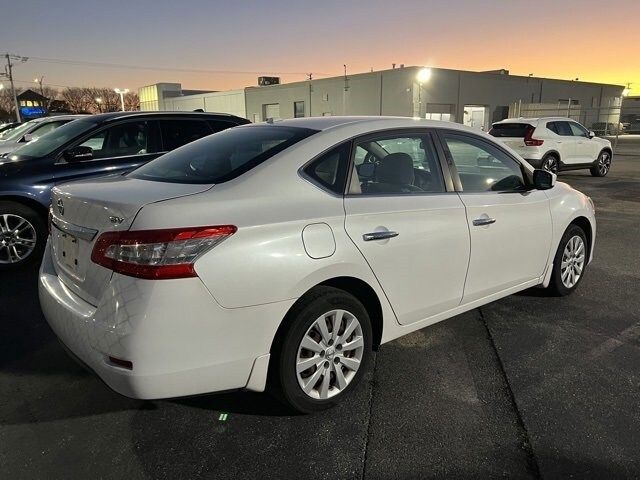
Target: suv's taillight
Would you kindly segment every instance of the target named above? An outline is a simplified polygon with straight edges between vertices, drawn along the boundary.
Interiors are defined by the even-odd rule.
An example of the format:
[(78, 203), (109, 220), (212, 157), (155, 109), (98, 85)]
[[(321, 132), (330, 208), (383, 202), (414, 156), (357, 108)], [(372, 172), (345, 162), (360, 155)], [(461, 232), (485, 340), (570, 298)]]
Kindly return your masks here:
[(110, 232), (103, 233), (96, 241), (91, 256), (91, 261), (122, 274), (143, 279), (169, 279), (195, 277), (194, 262), (199, 256), (217, 245), (236, 232), (237, 228), (231, 224), (221, 226), (195, 227), (171, 229)]
[(535, 129), (532, 125), (528, 125), (526, 129), (524, 138), (524, 142), (526, 146), (539, 146), (543, 145), (544, 141), (545, 140), (531, 138)]

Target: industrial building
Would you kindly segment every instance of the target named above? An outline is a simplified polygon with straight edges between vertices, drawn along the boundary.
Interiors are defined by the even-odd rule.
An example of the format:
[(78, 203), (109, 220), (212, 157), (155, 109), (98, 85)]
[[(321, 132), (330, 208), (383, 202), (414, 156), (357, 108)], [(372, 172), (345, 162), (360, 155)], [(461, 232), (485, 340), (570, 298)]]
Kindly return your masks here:
[(506, 70), (479, 72), (423, 67), (400, 67), (386, 70), (265, 86), (248, 87), (231, 91), (190, 93), (181, 90), (180, 84), (157, 84), (140, 88), (141, 110), (201, 110), (231, 113), (257, 122), (269, 119), (333, 115), (387, 115), (417, 117), (458, 122), (485, 130), (494, 122), (510, 116), (568, 115), (588, 126), (601, 122), (618, 122), (624, 86), (513, 75)]

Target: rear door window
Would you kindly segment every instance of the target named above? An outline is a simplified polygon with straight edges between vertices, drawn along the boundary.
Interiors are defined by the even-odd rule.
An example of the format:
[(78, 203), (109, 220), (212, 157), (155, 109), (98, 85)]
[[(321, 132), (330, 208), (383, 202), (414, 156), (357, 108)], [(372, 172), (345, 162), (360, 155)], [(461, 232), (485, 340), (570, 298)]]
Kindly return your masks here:
[(531, 128), (531, 125), (526, 123), (505, 123), (503, 124), (495, 124), (489, 132), (489, 134), (495, 137), (514, 138), (524, 138), (528, 128)]
[(213, 184), (228, 181), (239, 176), (287, 148), (317, 132), (316, 130), (292, 127), (260, 125), (228, 129), (191, 143), (158, 158), (135, 170), (129, 174), (132, 178), (175, 183), (202, 184)]
[(557, 130), (558, 135), (565, 136), (573, 136), (573, 132), (569, 124), (569, 122), (563, 121), (558, 121), (554, 123)]
[(157, 137), (152, 122), (140, 121), (126, 122), (114, 125), (97, 132), (93, 135), (79, 145), (89, 147), (93, 150), (93, 159), (124, 157), (125, 156), (134, 156), (157, 152)]
[(175, 120), (160, 120), (160, 125), (164, 147), (164, 151), (170, 151), (196, 140), (213, 133), (211, 127), (203, 120), (173, 119)]

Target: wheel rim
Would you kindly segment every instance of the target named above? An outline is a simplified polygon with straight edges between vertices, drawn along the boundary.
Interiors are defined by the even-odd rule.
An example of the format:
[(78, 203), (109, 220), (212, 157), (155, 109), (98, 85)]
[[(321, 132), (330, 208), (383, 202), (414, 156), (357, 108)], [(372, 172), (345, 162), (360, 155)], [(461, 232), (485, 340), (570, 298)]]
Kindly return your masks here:
[(553, 173), (557, 173), (558, 169), (558, 165), (557, 161), (554, 157), (550, 157), (545, 160), (545, 161), (543, 165), (543, 169)]
[(18, 215), (12, 214), (2, 214), (0, 217), (0, 264), (9, 264), (16, 263), (28, 257), (34, 250), (36, 245), (37, 237), (36, 231), (33, 225), (26, 219)]
[(563, 285), (567, 288), (572, 288), (577, 284), (583, 271), (585, 260), (585, 245), (583, 239), (577, 235), (571, 238), (567, 243), (563, 252), (561, 267), (561, 277)]
[(319, 400), (327, 399), (339, 394), (352, 382), (361, 365), (364, 352), (364, 341), (362, 328), (360, 323), (356, 317), (348, 311), (337, 309), (321, 315), (309, 328), (303, 337), (299, 346), (296, 361), (296, 372), (298, 383), (303, 392), (310, 397)]
[(600, 156), (599, 160), (598, 161), (598, 170), (600, 174), (601, 175), (605, 175), (607, 174), (610, 167), (611, 162), (611, 158), (609, 154), (605, 152), (603, 152)]

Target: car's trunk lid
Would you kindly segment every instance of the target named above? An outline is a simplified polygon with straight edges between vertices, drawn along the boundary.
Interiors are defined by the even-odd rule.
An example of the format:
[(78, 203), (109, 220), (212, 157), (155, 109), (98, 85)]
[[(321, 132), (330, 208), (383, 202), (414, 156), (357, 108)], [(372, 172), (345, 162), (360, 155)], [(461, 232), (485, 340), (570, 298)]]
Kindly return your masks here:
[(198, 193), (209, 189), (212, 185), (202, 185), (156, 182), (129, 178), (124, 176), (117, 176), (67, 184), (53, 189), (52, 196), (52, 215), (51, 240), (54, 262), (58, 275), (69, 289), (83, 299), (93, 305), (97, 304), (112, 275), (113, 271), (91, 262), (91, 253), (96, 240), (103, 233), (107, 231), (128, 230), (139, 210), (147, 204)]

